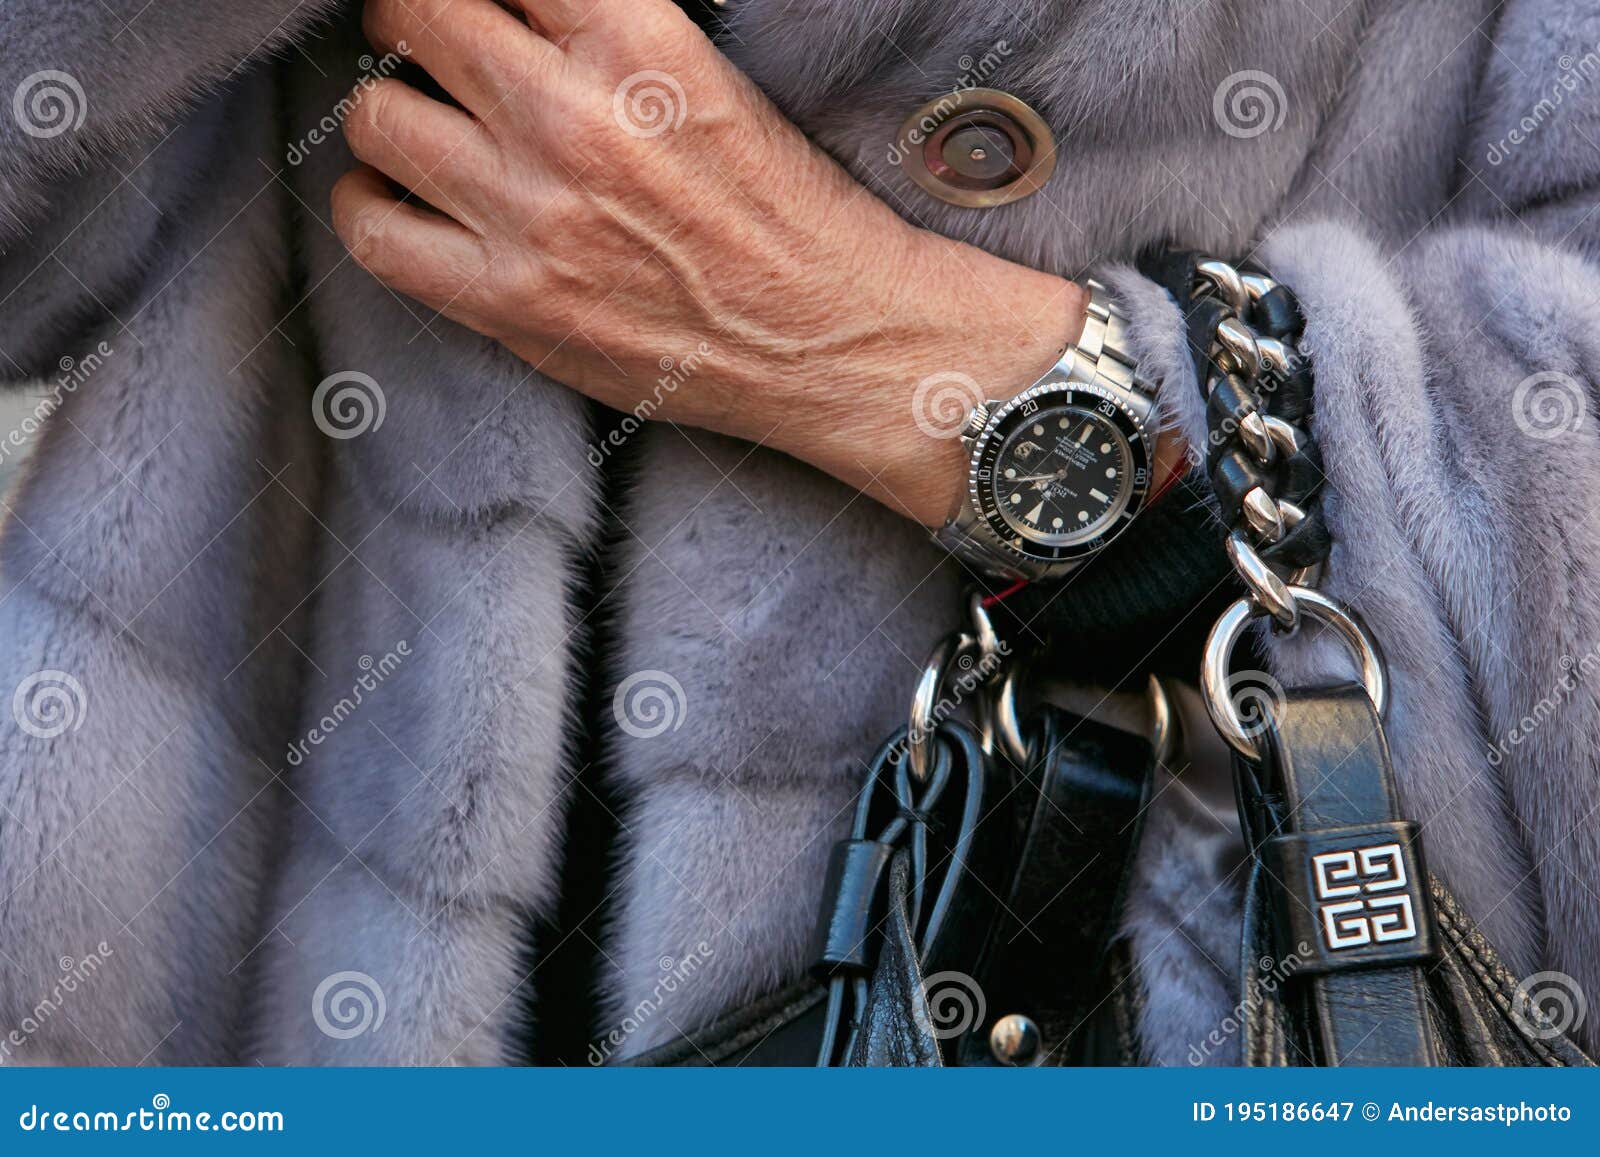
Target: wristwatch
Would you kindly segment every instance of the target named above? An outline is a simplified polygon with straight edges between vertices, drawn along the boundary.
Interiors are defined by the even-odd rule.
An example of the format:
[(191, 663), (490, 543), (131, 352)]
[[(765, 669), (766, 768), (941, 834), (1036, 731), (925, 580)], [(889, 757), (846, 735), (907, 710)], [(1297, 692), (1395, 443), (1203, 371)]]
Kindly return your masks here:
[(1039, 382), (1006, 401), (984, 401), (972, 409), (960, 436), (969, 453), (968, 478), (960, 509), (936, 535), (943, 546), (978, 570), (1001, 578), (1037, 580), (1061, 577), (1107, 545), (1130, 524), (1144, 504), (1150, 487), (1154, 436), (1150, 428), (1155, 402), (1155, 387), (1138, 375), (1127, 347), (1127, 321), (1103, 285), (1091, 280), (1089, 305), (1083, 333)]

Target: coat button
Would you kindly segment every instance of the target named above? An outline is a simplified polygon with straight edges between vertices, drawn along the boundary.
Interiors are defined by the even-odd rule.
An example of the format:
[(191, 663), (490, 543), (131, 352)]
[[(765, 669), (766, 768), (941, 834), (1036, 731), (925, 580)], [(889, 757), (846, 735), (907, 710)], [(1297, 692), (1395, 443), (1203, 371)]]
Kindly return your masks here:
[(1008, 93), (986, 89), (967, 89), (944, 95), (920, 107), (902, 125), (891, 156), (922, 189), (943, 201), (966, 207), (990, 207), (1022, 199), (1038, 191), (1054, 172), (1056, 153), (1052, 132), (1029, 105)]

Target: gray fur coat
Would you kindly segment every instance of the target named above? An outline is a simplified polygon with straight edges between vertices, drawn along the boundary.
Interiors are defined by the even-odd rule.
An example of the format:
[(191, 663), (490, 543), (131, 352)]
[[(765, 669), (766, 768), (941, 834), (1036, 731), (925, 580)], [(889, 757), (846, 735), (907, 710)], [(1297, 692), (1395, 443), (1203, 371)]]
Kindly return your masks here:
[[(542, 989), (525, 930), (556, 902), (573, 768), (566, 760), (578, 673), (602, 661), (625, 692), (601, 721), (625, 839), (608, 887), (618, 916), (594, 936), (608, 970), (599, 1037), (636, 1010), (617, 1054), (638, 1052), (798, 975), (826, 858), (869, 748), (901, 718), (919, 658), (951, 619), (957, 576), (921, 531), (787, 458), (673, 426), (649, 427), (622, 508), (614, 621), (605, 657), (572, 592), (607, 516), (588, 407), (499, 348), (388, 292), (350, 262), (328, 226), (328, 187), (351, 162), (337, 131), (341, 97), (376, 67), (349, 6), (322, 0), (147, 4), (140, 0), (9, 0), (0, 14), (0, 377), (44, 380), (36, 449), (0, 535), (0, 855), (0, 1022), (5, 1060), (22, 1063), (502, 1063), (513, 1060), (529, 1002), (577, 999)], [(1175, 307), (1121, 262), (1159, 238), (1261, 260), (1305, 302), (1336, 545), (1324, 589), (1358, 609), (1386, 647), (1395, 689), (1389, 733), (1409, 813), (1425, 825), (1430, 859), (1521, 976), (1550, 969), (1600, 1000), (1600, 444), (1600, 9), (1590, 0), (741, 0), (727, 49), (801, 126), (908, 217), (1023, 262), (1076, 277), (1096, 267), (1128, 304), (1144, 367), (1162, 380), (1168, 421), (1203, 428)], [(1127, 928), (1151, 993), (1141, 1033), (1150, 1061), (1181, 1064), (1234, 1007), (1238, 879), (1213, 814), (1178, 787), (1156, 802)], [(1000, 210), (956, 210), (921, 195), (886, 155), (901, 118), (984, 62), (1056, 127), (1062, 165), (1044, 194)], [(1336, 644), (1300, 636), (1268, 647), (1282, 682), (1347, 671)], [(366, 401), (313, 389), (332, 374)], [(1598, 1016), (1574, 1034), (1600, 1044)]]

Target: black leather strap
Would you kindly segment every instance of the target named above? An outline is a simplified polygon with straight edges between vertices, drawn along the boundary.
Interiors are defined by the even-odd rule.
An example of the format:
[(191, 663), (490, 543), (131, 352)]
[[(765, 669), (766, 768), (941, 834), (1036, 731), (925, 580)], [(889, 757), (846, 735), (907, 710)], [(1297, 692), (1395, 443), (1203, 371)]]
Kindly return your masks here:
[(1327, 690), (1291, 693), (1275, 712), (1266, 782), (1275, 795), (1278, 828), (1257, 848), (1262, 874), (1273, 899), (1271, 911), (1280, 959), (1296, 959), (1294, 984), (1302, 991), (1311, 1062), (1326, 1065), (1435, 1065), (1440, 1056), (1429, 1011), (1424, 969), (1438, 954), (1417, 826), (1400, 820), (1392, 769), (1381, 725), (1363, 688), (1352, 684)]
[(991, 1064), (988, 1035), (996, 1020), (1021, 1013), (1038, 1025), (1044, 1059), (1051, 1065), (1085, 1063), (1090, 1031), (1099, 1029), (1096, 1012), (1108, 1012), (1107, 954), (1119, 927), (1130, 863), (1140, 835), (1154, 769), (1154, 755), (1146, 738), (1052, 708), (1044, 708), (1029, 721), (1032, 757), (1015, 794), (1027, 807), (1016, 850), (1016, 872), (995, 931), (977, 972), (988, 1013), (961, 1042), (960, 1057), (963, 1065)]

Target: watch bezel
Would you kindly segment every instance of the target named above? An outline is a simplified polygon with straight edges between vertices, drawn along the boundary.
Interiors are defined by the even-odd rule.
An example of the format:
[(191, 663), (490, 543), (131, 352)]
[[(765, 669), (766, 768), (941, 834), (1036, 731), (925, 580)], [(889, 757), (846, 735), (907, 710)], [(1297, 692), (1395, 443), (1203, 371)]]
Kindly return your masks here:
[[(1035, 385), (994, 408), (980, 433), (973, 439), (968, 482), (969, 498), (977, 520), (1000, 549), (1030, 564), (1048, 564), (1074, 561), (1098, 552), (1121, 534), (1141, 510), (1150, 488), (1152, 451), (1143, 419), (1115, 389), (1095, 383), (1049, 382)], [(1075, 406), (1096, 412), (1119, 429), (1128, 444), (1133, 472), (1132, 488), (1121, 512), (1096, 536), (1073, 544), (1055, 545), (1031, 541), (1004, 520), (993, 480), (996, 461), (1014, 427), (1032, 419), (1049, 408)]]

